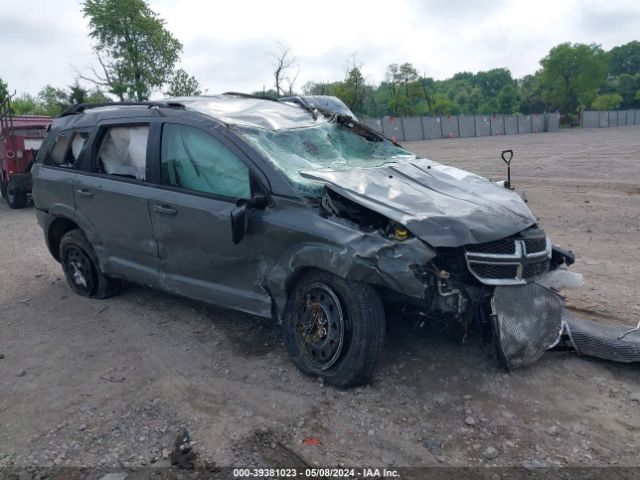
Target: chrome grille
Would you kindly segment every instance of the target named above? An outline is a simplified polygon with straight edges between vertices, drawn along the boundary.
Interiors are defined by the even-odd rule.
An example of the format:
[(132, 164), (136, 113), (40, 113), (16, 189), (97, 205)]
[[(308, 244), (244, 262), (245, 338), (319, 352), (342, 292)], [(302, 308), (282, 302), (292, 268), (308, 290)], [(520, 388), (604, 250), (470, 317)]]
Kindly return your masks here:
[(465, 246), (465, 257), (469, 271), (481, 282), (488, 285), (509, 285), (524, 284), (529, 280), (545, 273), (549, 270), (549, 266), (551, 254), (551, 243), (546, 236), (532, 238), (511, 237), (481, 244), (469, 245)]

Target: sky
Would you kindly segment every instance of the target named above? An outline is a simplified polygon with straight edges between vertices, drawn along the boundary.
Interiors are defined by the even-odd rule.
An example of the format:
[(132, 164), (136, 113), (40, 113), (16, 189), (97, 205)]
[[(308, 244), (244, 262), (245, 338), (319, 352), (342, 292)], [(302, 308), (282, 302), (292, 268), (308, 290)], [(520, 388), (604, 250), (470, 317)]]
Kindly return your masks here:
[[(640, 2), (636, 0), (524, 0), (386, 0), (327, 0), (313, 2), (301, 0), (235, 0), (231, 1), (181, 0), (147, 0), (150, 5), (166, 22), (167, 27), (184, 46), (179, 66), (195, 76), (208, 93), (231, 91), (249, 92), (273, 87), (273, 54), (283, 45), (291, 50), (299, 70), (295, 85), (298, 92), (307, 81), (328, 82), (343, 79), (348, 65), (355, 58), (367, 81), (373, 84), (383, 81), (387, 64), (411, 62), (422, 75), (444, 80), (459, 71), (477, 71), (500, 67), (509, 68), (516, 79), (539, 69), (539, 62), (553, 46), (564, 42), (600, 44), (606, 50), (633, 40), (640, 40)], [(35, 94), (46, 84), (64, 88), (73, 83), (79, 71), (86, 73), (97, 64), (89, 37), (88, 22), (81, 14), (81, 0), (0, 0), (0, 77), (8, 83), (11, 92)]]

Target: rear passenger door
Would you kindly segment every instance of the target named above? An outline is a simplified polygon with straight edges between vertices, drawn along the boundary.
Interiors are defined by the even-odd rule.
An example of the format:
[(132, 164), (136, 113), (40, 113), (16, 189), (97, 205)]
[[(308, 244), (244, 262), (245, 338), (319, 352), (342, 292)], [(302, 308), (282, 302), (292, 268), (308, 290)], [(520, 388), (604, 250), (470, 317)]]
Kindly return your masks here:
[(248, 199), (257, 187), (245, 157), (238, 149), (222, 136), (218, 136), (194, 126), (166, 122), (162, 128), (162, 138), (160, 152), (160, 183), (157, 198), (150, 200), (150, 211), (160, 256), (163, 287), (169, 291), (208, 302), (264, 316), (271, 316), (271, 298), (263, 287), (260, 236), (251, 234), (260, 228), (262, 211), (250, 211), (250, 233), (236, 246), (232, 241), (230, 214), (239, 199)]
[(100, 124), (89, 160), (84, 166), (85, 174), (77, 176), (74, 186), (74, 195), (77, 211), (91, 227), (87, 234), (100, 260), (105, 273), (118, 275), (133, 281), (157, 287), (159, 261), (149, 213), (148, 200), (154, 189), (147, 182), (147, 155), (150, 124), (142, 122), (131, 123), (122, 121)]

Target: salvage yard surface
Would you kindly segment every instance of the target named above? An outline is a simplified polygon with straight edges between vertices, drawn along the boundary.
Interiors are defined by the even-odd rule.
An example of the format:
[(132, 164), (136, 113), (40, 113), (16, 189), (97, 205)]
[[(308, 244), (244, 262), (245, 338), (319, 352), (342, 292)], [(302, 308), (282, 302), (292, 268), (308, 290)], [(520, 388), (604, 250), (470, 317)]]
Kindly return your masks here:
[[(640, 466), (640, 368), (581, 358), (570, 352), (548, 352), (537, 365), (507, 374), (474, 341), (464, 346), (431, 330), (417, 328), (402, 318), (390, 318), (385, 353), (373, 385), (341, 392), (300, 374), (286, 356), (279, 327), (271, 322), (222, 310), (129, 284), (120, 296), (104, 301), (84, 299), (69, 290), (59, 265), (49, 255), (32, 209), (9, 210), (4, 202), (0, 206), (0, 374), (0, 467), (93, 466), (122, 468), (144, 465), (169, 466), (167, 455), (179, 431), (189, 430), (200, 463), (224, 467), (385, 466)], [(429, 158), (499, 180), (507, 173), (499, 151), (513, 147), (512, 181), (517, 190), (526, 190), (529, 204), (554, 242), (574, 251), (578, 259), (572, 270), (585, 274), (585, 287), (568, 293), (568, 306), (600, 320), (636, 325), (640, 311), (637, 294), (640, 283), (640, 127), (499, 137), (444, 140), (404, 144), (410, 149)]]

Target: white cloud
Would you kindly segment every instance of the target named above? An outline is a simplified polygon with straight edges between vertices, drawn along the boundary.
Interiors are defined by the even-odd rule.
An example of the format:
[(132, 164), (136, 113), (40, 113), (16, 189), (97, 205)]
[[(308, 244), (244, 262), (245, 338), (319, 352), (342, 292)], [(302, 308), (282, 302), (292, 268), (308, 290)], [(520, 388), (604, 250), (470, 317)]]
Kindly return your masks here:
[[(605, 49), (636, 39), (640, 26), (640, 3), (629, 0), (594, 1), (564, 0), (517, 1), (437, 0), (358, 1), (326, 0), (321, 3), (289, 0), (259, 1), (207, 2), (192, 0), (151, 0), (150, 4), (166, 21), (168, 27), (185, 46), (181, 65), (196, 76), (209, 92), (258, 90), (272, 85), (270, 51), (276, 50), (278, 41), (292, 48), (300, 67), (298, 87), (310, 80), (329, 81), (342, 79), (349, 56), (356, 52), (366, 78), (372, 82), (382, 81), (388, 63), (412, 62), (419, 71), (435, 78), (447, 78), (459, 71), (475, 71), (497, 67), (508, 67), (516, 78), (535, 71), (550, 48), (562, 42), (601, 43)], [(80, 0), (35, 1), (4, 0), (0, 16), (0, 55), (3, 60), (0, 76), (19, 92), (36, 93), (46, 83), (63, 87), (73, 83), (75, 75), (72, 65), (84, 70), (95, 61), (92, 55), (86, 19), (82, 17)]]

